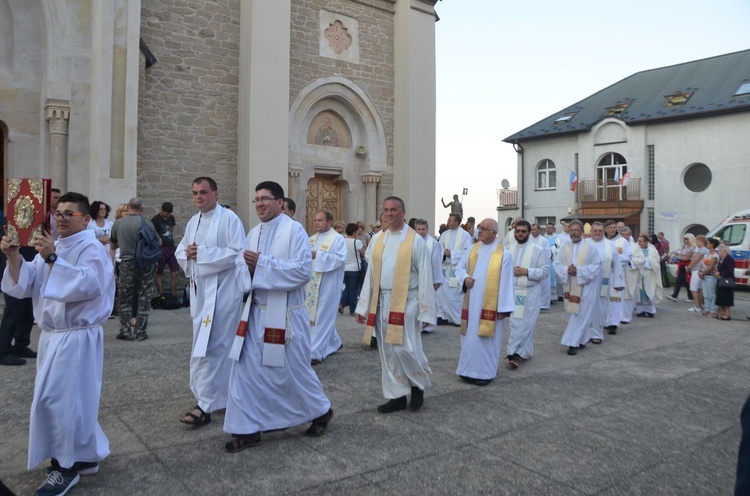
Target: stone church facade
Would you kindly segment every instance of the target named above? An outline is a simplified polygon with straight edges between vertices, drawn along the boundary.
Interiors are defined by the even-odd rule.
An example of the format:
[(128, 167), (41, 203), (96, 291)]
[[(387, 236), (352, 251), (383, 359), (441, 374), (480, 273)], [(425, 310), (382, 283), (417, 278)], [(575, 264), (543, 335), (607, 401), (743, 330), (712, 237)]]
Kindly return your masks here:
[(251, 202), (255, 184), (263, 180), (277, 180), (297, 203), (296, 219), (306, 226), (317, 208), (331, 209), (337, 219), (375, 221), (381, 200), (392, 193), (405, 198), (409, 216), (434, 218), (435, 108), (434, 0), (114, 0), (102, 3), (85, 0), (0, 0), (0, 31), (13, 42), (0, 49), (0, 123), (4, 177), (51, 177), (60, 189), (80, 191), (113, 205), (138, 194), (153, 213), (164, 200), (175, 204), (175, 215), (184, 223), (193, 212), (189, 185), (194, 177), (204, 174), (218, 179), (221, 203), (232, 205), (248, 227), (256, 222)]

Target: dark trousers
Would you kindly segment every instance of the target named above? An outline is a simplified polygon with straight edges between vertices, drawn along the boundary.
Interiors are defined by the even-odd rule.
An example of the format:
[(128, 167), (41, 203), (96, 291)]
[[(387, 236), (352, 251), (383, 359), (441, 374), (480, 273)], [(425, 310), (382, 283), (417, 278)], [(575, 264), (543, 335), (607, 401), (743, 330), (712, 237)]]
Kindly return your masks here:
[(344, 281), (345, 287), (341, 297), (340, 306), (349, 306), (350, 314), (355, 313), (359, 290), (359, 271), (346, 271), (344, 275)]
[(686, 281), (686, 267), (682, 265), (678, 266), (678, 271), (674, 289), (672, 296), (676, 299), (682, 286), (684, 285), (687, 292), (687, 298), (692, 301), (693, 297), (692, 293), (689, 288), (689, 285)]
[(661, 274), (663, 286), (663, 288), (669, 288), (670, 286), (669, 273), (668, 274), (667, 262), (663, 259), (660, 263)]
[(29, 346), (30, 342), (30, 336), (34, 321), (32, 299), (30, 298), (18, 299), (5, 294), (5, 308), (0, 327), (0, 357), (3, 357), (19, 349)]

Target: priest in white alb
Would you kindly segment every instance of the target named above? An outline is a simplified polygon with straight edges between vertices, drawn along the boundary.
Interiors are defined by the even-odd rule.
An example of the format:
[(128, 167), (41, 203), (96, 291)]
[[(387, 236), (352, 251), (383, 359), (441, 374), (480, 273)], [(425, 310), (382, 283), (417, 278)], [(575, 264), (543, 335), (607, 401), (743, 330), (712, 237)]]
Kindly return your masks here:
[(638, 267), (638, 257), (642, 257), (642, 253), (637, 246), (633, 244), (633, 237), (630, 229), (626, 226), (618, 228), (621, 239), (627, 242), (629, 255), (627, 264), (624, 267), (626, 288), (623, 292), (623, 300), (621, 320), (621, 324), (628, 324), (631, 322), (636, 303), (636, 295), (640, 273)]
[(443, 283), (436, 293), (438, 323), (451, 323), (456, 326), (460, 326), (463, 295), (462, 288), (458, 282), (455, 271), (457, 265), (472, 246), (473, 241), (470, 235), (460, 226), (462, 217), (458, 214), (451, 213), (447, 222), (448, 230), (444, 231), (439, 240), (442, 256)]
[(371, 241), (368, 267), (355, 314), (358, 324), (366, 324), (364, 340), (368, 344), (374, 331), (377, 338), (382, 370), (381, 378), (383, 394), (389, 401), (377, 407), (380, 413), (390, 413), (407, 408), (407, 396), (412, 395), (408, 407), (414, 412), (422, 407), (424, 399), (424, 390), (430, 387), (430, 368), (422, 347), (421, 329), (436, 322), (435, 295), (431, 264), (422, 238), (403, 221), (406, 213), (404, 201), (394, 195), (385, 199), (382, 209), (389, 228)]
[(226, 452), (234, 453), (261, 444), (263, 432), (284, 429), (312, 422), (304, 434), (315, 437), (323, 435), (333, 415), (331, 405), (311, 364), (311, 329), (306, 303), (306, 289), (312, 269), (312, 262), (309, 238), (300, 224), (282, 213), (284, 190), (277, 182), (265, 181), (256, 185), (254, 202), (256, 212), (261, 222), (249, 231), (241, 258), (251, 279), (243, 290), (252, 292), (243, 309), (229, 355), (232, 365), (229, 381), (229, 395), (223, 430), (233, 436), (225, 445)]
[[(429, 257), (433, 275), (433, 286), (437, 292), (443, 282), (442, 265), (442, 251), (437, 240), (429, 234), (429, 223), (424, 219), (418, 219), (415, 224), (415, 231), (425, 240), (425, 248)], [(429, 324), (422, 329), (423, 332), (433, 332), (437, 325)]]
[(312, 258), (312, 275), (306, 291), (306, 302), (312, 330), (311, 343), (311, 364), (316, 365), (343, 346), (336, 328), (336, 316), (341, 294), (347, 255), (346, 239), (333, 228), (333, 214), (326, 210), (319, 210), (314, 217), (314, 227), (316, 231), (309, 239)]
[(656, 303), (662, 299), (662, 286), (660, 260), (660, 256), (655, 246), (649, 242), (647, 236), (641, 235), (637, 240), (639, 256), (634, 257), (634, 262), (638, 268), (640, 277), (639, 278), (635, 295), (636, 303), (635, 309), (637, 317), (644, 317), (653, 318), (656, 312)]
[(187, 224), (183, 237), (175, 252), (176, 258), (188, 278), (190, 293), (190, 307), (193, 335), (190, 363), (190, 388), (197, 402), (194, 408), (180, 419), (182, 423), (197, 427), (210, 423), (212, 412), (226, 408), (230, 363), (227, 357), (230, 345), (240, 317), (243, 294), (241, 289), (242, 279), (248, 277), (244, 265), (238, 258), (244, 246), (245, 236), (241, 220), (231, 211), (218, 204), (218, 190), (216, 182), (211, 177), (199, 177), (194, 180), (191, 187), (194, 206), (200, 211)]
[(550, 288), (549, 281), (549, 261), (544, 247), (530, 240), (529, 231), (533, 232), (533, 226), (526, 220), (516, 221), (515, 232), (516, 242), (509, 248), (514, 264), (513, 270), (514, 290), (515, 295), (513, 312), (509, 320), (510, 331), (507, 348), (507, 356), (509, 367), (516, 370), (523, 361), (533, 357), (534, 330), (539, 314), (545, 299), (549, 300), (545, 288)]
[[(542, 229), (539, 224), (533, 223), (531, 230), (531, 236), (530, 240), (543, 249), (546, 260), (550, 262), (552, 261), (552, 249), (550, 244), (546, 237), (542, 235)], [(542, 310), (548, 310), (551, 305), (551, 286), (548, 283), (540, 288), (541, 292), (540, 299), (540, 306)]]
[(557, 277), (563, 282), (563, 292), (566, 312), (570, 316), (560, 344), (568, 347), (567, 355), (576, 355), (578, 349), (583, 349), (601, 322), (600, 297), (600, 285), (603, 260), (595, 247), (591, 245), (590, 239), (583, 239), (583, 225), (578, 219), (573, 219), (569, 225), (569, 233), (570, 241), (563, 244), (558, 252), (554, 265)]
[(465, 255), (459, 264), (456, 273), (465, 296), (462, 305), (461, 340), (461, 350), (456, 373), (466, 382), (480, 386), (485, 386), (496, 377), (500, 356), (505, 318), (509, 316), (514, 309), (513, 270), (514, 261), (508, 249), (497, 238), (499, 225), (492, 219), (483, 219), (477, 228), (479, 241)]
[(48, 233), (36, 234), (34, 240), (37, 256), (29, 263), (20, 256), (18, 245), (12, 246), (7, 235), (2, 237), (0, 248), (7, 258), (7, 267), (2, 278), (2, 291), (16, 298), (32, 298), (35, 320), (41, 329), (38, 351), (36, 376), (30, 413), (28, 467), (32, 469), (47, 458), (51, 458), (51, 465), (45, 473), (46, 481), (39, 489), (40, 494), (63, 494), (78, 482), (80, 475), (96, 474), (99, 469), (98, 463), (110, 454), (109, 443), (98, 421), (102, 381), (104, 335), (102, 325), (110, 315), (114, 298), (115, 286), (112, 263), (107, 249), (95, 238), (94, 231), (85, 228), (90, 219), (88, 198), (81, 194), (69, 192), (61, 196), (53, 213), (59, 237), (56, 243)]
[(610, 305), (605, 324), (605, 328), (608, 329), (609, 334), (616, 334), (619, 326), (624, 321), (623, 317), (626, 313), (628, 290), (628, 267), (632, 256), (631, 247), (628, 239), (622, 236), (616, 226), (613, 226), (617, 232), (616, 236), (611, 236), (612, 225), (605, 225), (606, 237), (614, 242), (618, 260), (622, 269), (623, 277), (623, 290), (619, 292), (612, 291), (611, 294)]
[(601, 275), (599, 280), (600, 290), (600, 303), (599, 307), (601, 315), (599, 325), (595, 327), (594, 331), (590, 337), (590, 341), (595, 344), (602, 344), (604, 337), (603, 329), (607, 326), (609, 330), (608, 320), (611, 312), (616, 311), (618, 318), (621, 313), (622, 290), (625, 285), (623, 269), (618, 252), (613, 241), (606, 238), (604, 224), (596, 220), (591, 226), (591, 244), (598, 252), (603, 261)]

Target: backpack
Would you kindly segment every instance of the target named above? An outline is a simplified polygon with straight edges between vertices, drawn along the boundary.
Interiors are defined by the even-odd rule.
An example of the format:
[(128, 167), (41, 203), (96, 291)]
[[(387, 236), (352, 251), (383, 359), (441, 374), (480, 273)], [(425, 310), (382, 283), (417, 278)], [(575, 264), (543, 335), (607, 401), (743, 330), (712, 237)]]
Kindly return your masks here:
[(145, 219), (141, 216), (141, 225), (137, 235), (136, 246), (134, 256), (135, 263), (138, 268), (147, 268), (159, 261), (162, 254), (161, 246), (157, 236), (146, 224)]

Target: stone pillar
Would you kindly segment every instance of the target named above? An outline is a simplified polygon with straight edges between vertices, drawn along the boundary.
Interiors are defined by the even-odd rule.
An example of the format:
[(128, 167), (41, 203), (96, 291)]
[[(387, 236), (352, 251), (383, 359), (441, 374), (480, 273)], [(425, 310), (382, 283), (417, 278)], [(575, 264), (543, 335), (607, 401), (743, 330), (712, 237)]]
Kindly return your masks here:
[(241, 0), (240, 4), (240, 50), (238, 144), (238, 214), (248, 228), (258, 223), (258, 218), (250, 213), (254, 211), (251, 204), (255, 186), (259, 181), (270, 180), (283, 185), (289, 178), (283, 174), (289, 165), (289, 118), (291, 27), (291, 0)]
[(52, 187), (60, 189), (63, 193), (67, 191), (67, 177), (68, 129), (70, 109), (69, 102), (48, 100), (45, 109), (46, 119), (49, 123), (49, 148), (50, 170), (52, 183)]
[(400, 0), (395, 3), (394, 34), (394, 73), (395, 77), (394, 98), (394, 122), (393, 143), (394, 151), (394, 193), (405, 201), (408, 212), (417, 217), (422, 217), (431, 221), (435, 219), (436, 109), (435, 5), (436, 0)]
[(362, 179), (365, 184), (365, 217), (364, 222), (368, 224), (379, 219), (377, 212), (377, 186), (381, 179), (381, 174), (377, 173), (367, 173), (362, 175)]
[(292, 198), (296, 203), (299, 200), (297, 196), (300, 190), (299, 183), (301, 173), (303, 169), (299, 167), (289, 166), (288, 176), (289, 174), (287, 193), (287, 197)]

